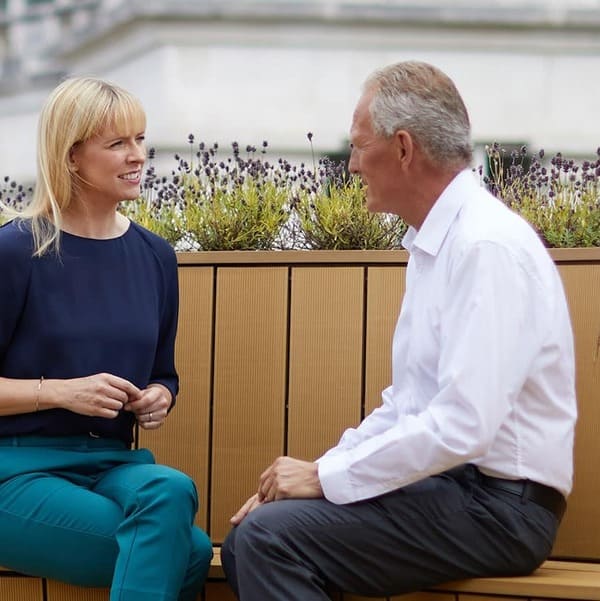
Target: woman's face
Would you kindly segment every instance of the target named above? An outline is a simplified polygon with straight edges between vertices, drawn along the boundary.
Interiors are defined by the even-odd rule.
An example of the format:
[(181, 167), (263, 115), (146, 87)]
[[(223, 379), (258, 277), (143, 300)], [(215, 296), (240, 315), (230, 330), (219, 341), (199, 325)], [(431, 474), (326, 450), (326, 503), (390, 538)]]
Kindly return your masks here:
[(135, 199), (140, 195), (140, 186), (146, 154), (144, 131), (123, 133), (107, 127), (98, 134), (83, 142), (76, 144), (72, 149), (70, 155), (71, 167), (75, 173), (74, 178), (77, 183), (74, 197), (75, 201), (107, 203), (115, 205), (121, 201)]

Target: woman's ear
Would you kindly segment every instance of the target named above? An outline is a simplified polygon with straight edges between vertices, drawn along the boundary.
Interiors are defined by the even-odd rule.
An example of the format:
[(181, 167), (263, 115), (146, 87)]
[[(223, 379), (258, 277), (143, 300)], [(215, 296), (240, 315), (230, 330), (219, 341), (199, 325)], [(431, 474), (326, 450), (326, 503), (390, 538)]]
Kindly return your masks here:
[(68, 168), (70, 172), (78, 172), (78, 163), (76, 157), (77, 146), (75, 143), (70, 149), (68, 155)]

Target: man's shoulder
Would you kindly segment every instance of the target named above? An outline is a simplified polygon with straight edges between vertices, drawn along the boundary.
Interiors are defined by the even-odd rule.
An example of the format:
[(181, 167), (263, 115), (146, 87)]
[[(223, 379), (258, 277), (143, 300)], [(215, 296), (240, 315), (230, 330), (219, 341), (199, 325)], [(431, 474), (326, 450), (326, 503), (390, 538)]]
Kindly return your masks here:
[(517, 254), (523, 251), (534, 252), (544, 250), (543, 242), (531, 225), (521, 216), (485, 190), (481, 190), (481, 193), (470, 198), (464, 204), (453, 229), (453, 236), (457, 242), (468, 244), (488, 243), (513, 250)]

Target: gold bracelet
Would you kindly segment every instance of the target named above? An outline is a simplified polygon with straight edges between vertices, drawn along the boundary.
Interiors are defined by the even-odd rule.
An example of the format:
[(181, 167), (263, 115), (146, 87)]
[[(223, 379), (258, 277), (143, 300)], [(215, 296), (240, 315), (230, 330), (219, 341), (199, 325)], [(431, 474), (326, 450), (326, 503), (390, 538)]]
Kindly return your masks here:
[(35, 412), (39, 412), (39, 403), (42, 385), (44, 378), (42, 375), (39, 380), (37, 388), (37, 392), (35, 402)]

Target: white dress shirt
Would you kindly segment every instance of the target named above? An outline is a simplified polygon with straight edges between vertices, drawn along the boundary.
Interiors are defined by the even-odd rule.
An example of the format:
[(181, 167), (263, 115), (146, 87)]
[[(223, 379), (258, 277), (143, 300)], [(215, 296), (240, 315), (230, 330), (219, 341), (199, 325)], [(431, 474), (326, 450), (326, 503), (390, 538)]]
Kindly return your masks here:
[(474, 463), (487, 475), (516, 479), (526, 478), (554, 487), (566, 495), (571, 491), (574, 429), (577, 413), (575, 394), (573, 337), (565, 295), (557, 269), (535, 232), (526, 222), (480, 186), (472, 172), (464, 170), (444, 190), (418, 231), (410, 227), (402, 243), (410, 253), (406, 278), (406, 290), (392, 343), (392, 384), (382, 392), (382, 404), (356, 428), (346, 430), (337, 445), (318, 459), (319, 478), (326, 498), (335, 503), (347, 503), (374, 497), (464, 463)]

